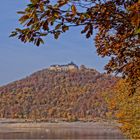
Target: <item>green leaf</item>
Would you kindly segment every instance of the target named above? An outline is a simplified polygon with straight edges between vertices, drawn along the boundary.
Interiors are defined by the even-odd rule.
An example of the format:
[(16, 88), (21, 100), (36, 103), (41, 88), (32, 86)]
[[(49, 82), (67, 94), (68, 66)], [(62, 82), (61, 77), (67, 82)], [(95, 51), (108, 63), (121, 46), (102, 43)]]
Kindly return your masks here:
[(140, 34), (140, 28), (136, 29), (134, 33), (135, 35)]

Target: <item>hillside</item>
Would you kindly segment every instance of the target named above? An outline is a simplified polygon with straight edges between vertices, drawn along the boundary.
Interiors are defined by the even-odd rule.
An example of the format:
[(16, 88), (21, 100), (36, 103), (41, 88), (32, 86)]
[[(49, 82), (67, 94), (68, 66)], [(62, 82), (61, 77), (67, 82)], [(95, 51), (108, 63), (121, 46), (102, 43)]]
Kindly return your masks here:
[(9, 84), (0, 88), (0, 118), (24, 118), (29, 119), (50, 120), (61, 119), (70, 121), (75, 120), (92, 120), (98, 117), (105, 118), (108, 111), (107, 106), (103, 92), (107, 90), (113, 86), (117, 82), (117, 78), (106, 74), (102, 74), (93, 69), (88, 69), (83, 66), (76, 70), (68, 70), (54, 71), (49, 69), (45, 69), (37, 72), (23, 79)]

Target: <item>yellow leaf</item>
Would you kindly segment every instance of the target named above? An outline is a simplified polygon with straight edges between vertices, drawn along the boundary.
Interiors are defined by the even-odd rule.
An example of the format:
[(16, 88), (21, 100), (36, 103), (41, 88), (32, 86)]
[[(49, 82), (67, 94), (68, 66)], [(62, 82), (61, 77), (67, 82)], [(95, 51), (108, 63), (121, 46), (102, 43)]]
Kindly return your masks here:
[(76, 7), (74, 6), (76, 5), (72, 5), (71, 8), (73, 14), (75, 15), (77, 11)]

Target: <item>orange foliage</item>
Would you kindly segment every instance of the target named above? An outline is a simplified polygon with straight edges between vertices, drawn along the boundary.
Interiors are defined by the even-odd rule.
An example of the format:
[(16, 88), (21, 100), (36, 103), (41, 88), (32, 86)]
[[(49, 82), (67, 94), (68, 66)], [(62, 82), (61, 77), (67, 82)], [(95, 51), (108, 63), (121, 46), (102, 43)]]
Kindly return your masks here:
[(134, 95), (131, 95), (131, 84), (129, 84), (129, 82), (125, 80), (120, 80), (117, 84), (115, 89), (112, 92), (111, 103), (113, 97), (113, 100), (117, 100), (115, 102), (115, 108), (112, 109), (115, 110), (116, 113), (115, 114), (117, 120), (122, 124), (121, 129), (129, 138), (135, 139), (139, 139), (140, 137), (140, 82), (136, 82), (138, 83), (134, 86), (136, 86), (136, 90)]
[(57, 119), (72, 120), (82, 119), (89, 120), (87, 119), (93, 120), (97, 117), (106, 118), (106, 114), (108, 111), (106, 102), (102, 93), (109, 88), (115, 84), (118, 79), (114, 77), (106, 74), (101, 74), (93, 69), (88, 69), (84, 66), (83, 68), (76, 71), (52, 71), (47, 69), (37, 72), (26, 78), (12, 83), (2, 87), (0, 87), (0, 116), (6, 118), (10, 117), (11, 118), (26, 118), (33, 119), (48, 120), (52, 119), (53, 120)]

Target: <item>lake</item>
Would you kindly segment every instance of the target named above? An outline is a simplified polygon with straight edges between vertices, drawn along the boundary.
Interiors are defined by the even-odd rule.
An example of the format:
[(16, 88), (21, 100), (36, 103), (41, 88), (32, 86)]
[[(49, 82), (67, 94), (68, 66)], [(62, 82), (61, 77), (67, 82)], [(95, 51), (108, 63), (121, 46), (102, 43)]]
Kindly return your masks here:
[(83, 123), (79, 122), (81, 123), (45, 123), (39, 124), (41, 123), (27, 124), (4, 124), (0, 125), (0, 139), (110, 139), (124, 139), (124, 137), (121, 133), (117, 127), (111, 124), (99, 123)]

